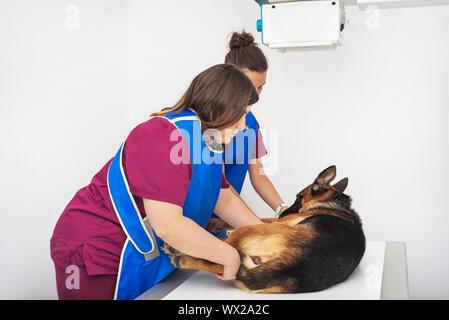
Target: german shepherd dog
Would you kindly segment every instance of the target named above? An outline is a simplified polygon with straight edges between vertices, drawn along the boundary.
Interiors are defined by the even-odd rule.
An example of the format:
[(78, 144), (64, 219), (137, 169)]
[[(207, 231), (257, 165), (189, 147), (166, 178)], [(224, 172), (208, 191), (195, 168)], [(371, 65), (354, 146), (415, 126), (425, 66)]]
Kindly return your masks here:
[[(295, 203), (282, 213), (280, 217), (261, 219), (265, 224), (245, 226), (234, 230), (221, 219), (211, 219), (207, 227), (208, 231), (215, 232), (223, 230), (232, 230), (224, 241), (238, 250), (241, 258), (241, 264), (234, 283), (238, 288), (253, 293), (297, 293), (321, 291), (346, 280), (358, 265), (364, 255), (366, 242), (360, 217), (351, 207), (351, 198), (343, 193), (348, 183), (348, 177), (333, 185), (329, 185), (336, 175), (336, 166), (331, 166), (320, 173), (313, 183), (297, 194)], [(169, 256), (174, 266), (185, 269), (198, 269), (217, 274), (223, 274), (223, 266), (201, 259), (185, 255), (165, 243), (162, 248)]]

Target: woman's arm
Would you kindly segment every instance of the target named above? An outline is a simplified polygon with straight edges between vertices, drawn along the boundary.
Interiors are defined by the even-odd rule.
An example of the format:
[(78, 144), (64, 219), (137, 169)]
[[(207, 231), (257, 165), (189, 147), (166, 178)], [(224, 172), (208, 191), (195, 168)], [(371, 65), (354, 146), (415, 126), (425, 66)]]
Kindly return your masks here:
[[(249, 172), (250, 180), (254, 188), (261, 198), (275, 211), (280, 204), (284, 203), (280, 196), (277, 192), (270, 180), (266, 175), (264, 171), (263, 164), (260, 158), (257, 158), (254, 164), (250, 162), (248, 172)], [(283, 207), (280, 211), (281, 214), (287, 207)]]
[(258, 224), (263, 223), (255, 214), (246, 204), (230, 184), (229, 188), (222, 188), (219, 195), (216, 205), (213, 212), (228, 224), (234, 228), (237, 228), (242, 226)]
[(223, 241), (212, 235), (192, 220), (182, 215), (182, 207), (170, 203), (147, 199), (143, 199), (146, 214), (153, 229), (157, 236), (165, 242), (176, 249), (188, 255), (224, 265), (224, 274), (218, 278), (225, 280), (234, 280), (240, 265), (240, 258), (237, 250)]

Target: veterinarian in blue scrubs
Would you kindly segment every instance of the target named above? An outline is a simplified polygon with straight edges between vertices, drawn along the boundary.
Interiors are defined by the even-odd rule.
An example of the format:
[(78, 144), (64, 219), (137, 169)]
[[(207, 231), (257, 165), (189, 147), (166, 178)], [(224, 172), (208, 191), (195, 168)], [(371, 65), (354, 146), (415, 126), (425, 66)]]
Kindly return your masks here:
[[(261, 158), (267, 153), (260, 130), (258, 122), (251, 111), (246, 116), (246, 129), (236, 134), (230, 146), (225, 152), (225, 175), (227, 180), (239, 195), (248, 171), (250, 179), (252, 185), (261, 198), (271, 207), (277, 216), (289, 207), (284, 202), (269, 179), (264, 172), (264, 167)], [(245, 73), (252, 82), (258, 93), (260, 95), (265, 84), (266, 80), (268, 65), (267, 60), (263, 52), (256, 44), (252, 35), (243, 31), (242, 33), (234, 32), (229, 43), (229, 51), (226, 55), (225, 62), (236, 65)]]
[[(240, 265), (240, 258), (236, 249), (215, 237), (204, 229), (213, 212), (233, 227), (263, 223), (228, 186), (223, 174), (223, 144), (229, 143), (237, 132), (245, 128), (245, 117), (258, 99), (258, 95), (250, 80), (238, 67), (228, 64), (220, 64), (207, 69), (195, 77), (185, 94), (175, 106), (152, 115), (151, 119), (133, 129), (116, 153), (94, 177), (89, 185), (78, 191), (59, 219), (51, 240), (51, 255), (55, 264), (58, 293), (60, 299), (134, 299), (169, 275), (174, 269), (168, 257), (160, 248), (163, 242), (186, 254), (224, 265), (224, 273), (216, 276), (224, 280), (234, 279)], [(68, 267), (72, 270), (76, 269), (78, 285), (67, 287)]]

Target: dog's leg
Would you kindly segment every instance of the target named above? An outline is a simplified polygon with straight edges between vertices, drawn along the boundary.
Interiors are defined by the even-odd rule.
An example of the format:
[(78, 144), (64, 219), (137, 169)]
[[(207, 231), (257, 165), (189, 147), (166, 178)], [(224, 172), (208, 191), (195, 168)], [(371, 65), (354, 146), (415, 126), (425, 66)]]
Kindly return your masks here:
[(167, 255), (169, 257), (172, 264), (175, 268), (188, 269), (204, 270), (204, 271), (216, 274), (222, 274), (224, 269), (223, 265), (221, 265), (202, 259), (189, 256), (177, 250), (166, 243), (162, 244), (161, 248)]
[(237, 277), (236, 285), (241, 289), (256, 293), (269, 293), (292, 292), (297, 284), (295, 279), (284, 278), (280, 278), (279, 275), (284, 269), (289, 268), (297, 262), (303, 255), (302, 246), (310, 242), (314, 235), (313, 230), (310, 226), (305, 225), (291, 226), (280, 223), (265, 223), (267, 224), (252, 225), (239, 228), (232, 232), (225, 242), (237, 249), (241, 256), (242, 262)]
[(220, 265), (206, 260), (193, 257), (189, 256), (185, 256), (180, 259), (180, 265), (179, 267), (183, 269), (194, 269), (201, 270), (212, 273), (217, 274), (223, 274), (224, 270), (224, 269), (223, 265)]
[(209, 222), (206, 227), (206, 230), (210, 232), (219, 232), (225, 230), (233, 230), (233, 228), (224, 221), (225, 220), (215, 218), (211, 218), (209, 221)]
[[(251, 268), (275, 258), (288, 248), (287, 244), (289, 239), (289, 236), (297, 230), (289, 226), (278, 223), (266, 223), (241, 227), (232, 232), (225, 241), (227, 243), (237, 249), (242, 256), (243, 257), (242, 262), (244, 264), (248, 262), (247, 267)], [(244, 259), (248, 257), (250, 259)]]

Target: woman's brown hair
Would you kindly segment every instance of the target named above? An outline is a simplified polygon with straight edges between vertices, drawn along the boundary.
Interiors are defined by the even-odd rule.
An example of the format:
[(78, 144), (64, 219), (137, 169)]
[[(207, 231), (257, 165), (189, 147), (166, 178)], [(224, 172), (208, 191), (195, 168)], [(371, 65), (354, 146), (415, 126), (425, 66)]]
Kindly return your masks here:
[(167, 113), (175, 111), (172, 115), (176, 115), (190, 108), (195, 111), (200, 119), (202, 126), (202, 131), (209, 128), (220, 129), (225, 128), (234, 124), (245, 114), (247, 106), (254, 104), (258, 101), (258, 95), (252, 83), (249, 79), (237, 66), (230, 64), (219, 64), (206, 69), (194, 78), (187, 90), (174, 107), (164, 109), (160, 112), (154, 113), (150, 116), (165, 116)]
[(229, 44), (229, 51), (225, 57), (225, 63), (233, 64), (237, 65), (240, 69), (246, 68), (250, 70), (250, 71), (263, 72), (267, 71), (268, 67), (268, 63), (266, 58), (264, 54), (254, 41), (254, 37), (249, 33), (248, 33), (243, 30), (241, 33), (233, 32)]

